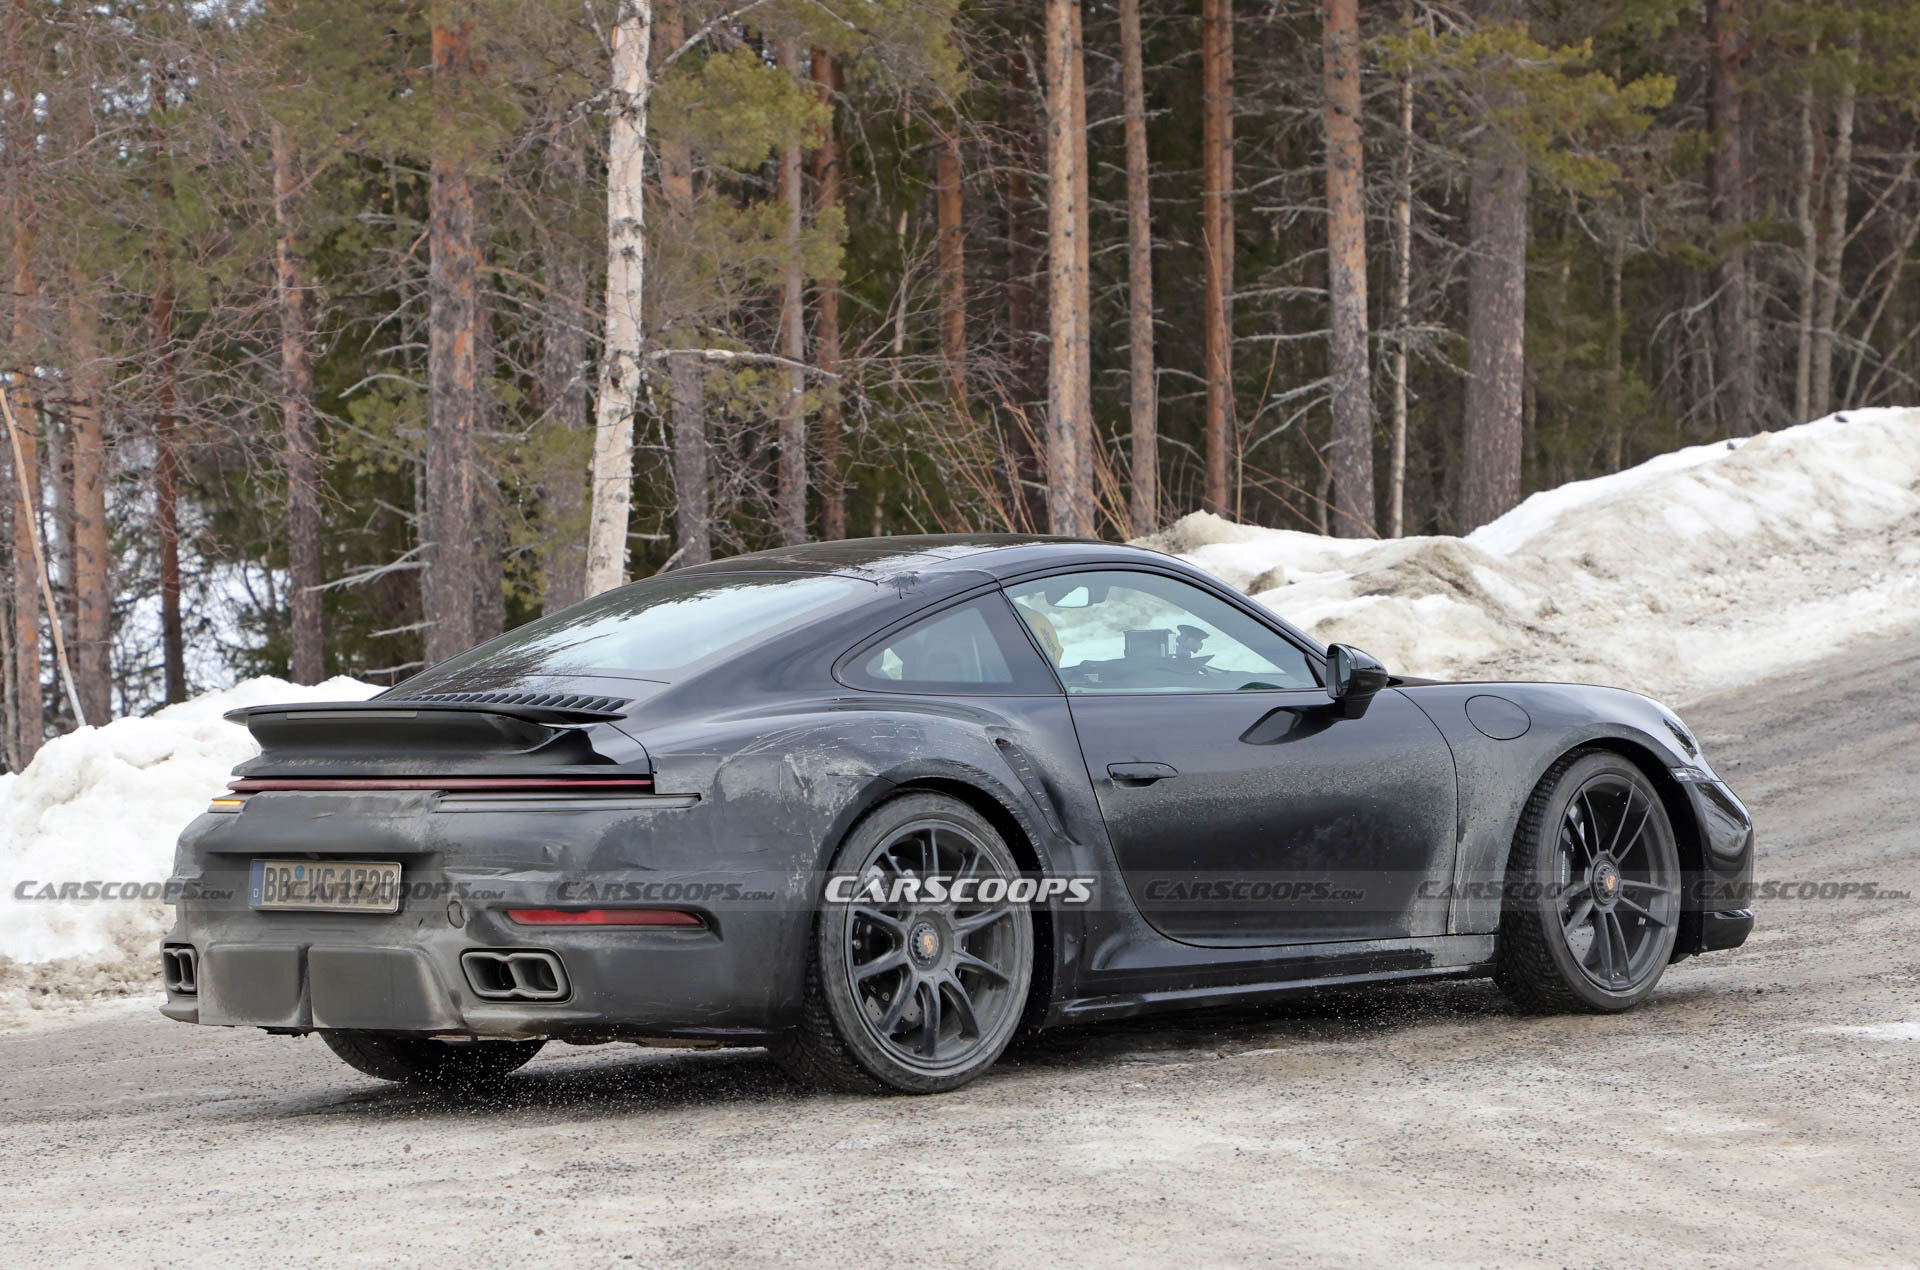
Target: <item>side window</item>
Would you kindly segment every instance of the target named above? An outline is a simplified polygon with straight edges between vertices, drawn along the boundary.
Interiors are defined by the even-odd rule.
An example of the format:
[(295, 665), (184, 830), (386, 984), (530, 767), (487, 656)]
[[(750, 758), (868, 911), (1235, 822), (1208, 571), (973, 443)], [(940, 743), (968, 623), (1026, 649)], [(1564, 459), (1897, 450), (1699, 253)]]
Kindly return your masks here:
[(841, 668), (841, 679), (851, 686), (880, 691), (944, 693), (970, 695), (1055, 695), (1060, 689), (1017, 625), (1003, 596), (993, 594), (950, 608), (888, 635), (853, 655)]
[(1313, 688), (1319, 684), (1306, 652), (1239, 609), (1187, 582), (1154, 573), (1108, 570), (1064, 574), (1007, 588), (1015, 609), (1055, 665), (1069, 693), (1170, 693)]

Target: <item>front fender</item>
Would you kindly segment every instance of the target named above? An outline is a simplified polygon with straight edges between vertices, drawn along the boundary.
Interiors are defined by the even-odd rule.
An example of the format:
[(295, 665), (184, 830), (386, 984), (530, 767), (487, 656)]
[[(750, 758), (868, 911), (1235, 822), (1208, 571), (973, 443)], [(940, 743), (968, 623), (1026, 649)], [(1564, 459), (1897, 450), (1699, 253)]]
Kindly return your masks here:
[[(1737, 885), (1752, 876), (1752, 824), (1744, 807), (1711, 770), (1691, 736), (1673, 713), (1649, 698), (1620, 689), (1583, 685), (1515, 683), (1418, 685), (1400, 689), (1431, 718), (1453, 748), (1460, 791), (1459, 843), (1449, 929), (1451, 933), (1487, 933), (1498, 929), (1506, 864), (1524, 805), (1552, 766), (1569, 751), (1594, 744), (1620, 750), (1640, 764), (1660, 791), (1681, 843), (1683, 871), (1689, 876), (1680, 951), (1697, 951), (1700, 909), (1718, 907), (1700, 883)], [(1489, 697), (1524, 710), (1526, 730), (1509, 736), (1519, 726), (1517, 717), (1473, 701)]]

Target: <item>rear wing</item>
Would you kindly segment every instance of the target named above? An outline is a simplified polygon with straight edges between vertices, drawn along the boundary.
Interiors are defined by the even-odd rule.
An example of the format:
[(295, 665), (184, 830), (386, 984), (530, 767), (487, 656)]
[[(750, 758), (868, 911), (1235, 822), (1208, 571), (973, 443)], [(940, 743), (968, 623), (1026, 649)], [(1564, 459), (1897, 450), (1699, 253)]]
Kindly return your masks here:
[(500, 693), (255, 706), (226, 712), (225, 719), (246, 726), (261, 747), (261, 754), (236, 768), (236, 777), (289, 776), (309, 777), (480, 776), (595, 777), (615, 771), (646, 773), (652, 769), (643, 746), (617, 724), (627, 703), (623, 699), (569, 694), (512, 694)]

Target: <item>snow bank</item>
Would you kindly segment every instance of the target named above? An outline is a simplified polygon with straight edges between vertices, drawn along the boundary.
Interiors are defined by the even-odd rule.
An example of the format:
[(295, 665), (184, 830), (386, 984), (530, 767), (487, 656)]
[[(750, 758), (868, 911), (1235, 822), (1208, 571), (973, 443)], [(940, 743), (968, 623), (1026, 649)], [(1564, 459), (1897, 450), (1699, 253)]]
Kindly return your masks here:
[(77, 882), (158, 883), (169, 877), (177, 834), (225, 785), (232, 767), (257, 752), (247, 730), (222, 720), (223, 711), (279, 701), (362, 699), (377, 689), (345, 677), (307, 688), (271, 678), (259, 678), (157, 712), (82, 729), (49, 742), (22, 773), (0, 777), (0, 1021), (54, 1001), (148, 990), (157, 973), (157, 943), (170, 917), (162, 900), (67, 901), (17, 898), (21, 884)]
[(1320, 639), (1356, 644), (1405, 674), (1442, 677), (1563, 679), (1610, 683), (1680, 702), (1817, 658), (1835, 644), (1920, 623), (1920, 409), (1853, 410), (1779, 432), (1680, 450), (1620, 473), (1544, 491), (1469, 536), (1356, 541), (1240, 525), (1200, 512), (1141, 544), (1173, 552), (1236, 585)]

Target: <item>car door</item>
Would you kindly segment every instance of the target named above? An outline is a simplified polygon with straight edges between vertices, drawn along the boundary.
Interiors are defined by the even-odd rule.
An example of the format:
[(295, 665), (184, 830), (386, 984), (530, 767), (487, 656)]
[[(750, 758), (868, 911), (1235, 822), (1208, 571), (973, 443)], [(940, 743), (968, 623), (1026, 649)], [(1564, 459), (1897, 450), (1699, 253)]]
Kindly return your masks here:
[(1008, 596), (1061, 677), (1098, 801), (1130, 895), (1150, 923), (1170, 938), (1196, 944), (1271, 945), (1444, 934), (1456, 839), (1456, 785), (1451, 752), (1437, 728), (1408, 698), (1392, 690), (1380, 692), (1357, 718), (1334, 710), (1307, 651), (1234, 601), (1167, 572), (1108, 569), (1071, 571), (1007, 585)]

